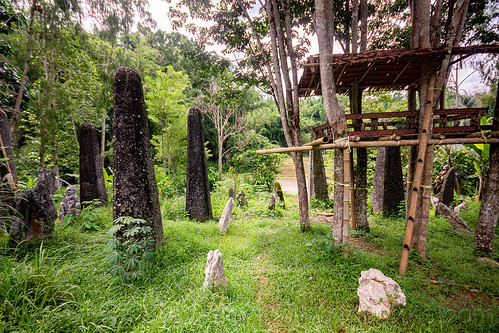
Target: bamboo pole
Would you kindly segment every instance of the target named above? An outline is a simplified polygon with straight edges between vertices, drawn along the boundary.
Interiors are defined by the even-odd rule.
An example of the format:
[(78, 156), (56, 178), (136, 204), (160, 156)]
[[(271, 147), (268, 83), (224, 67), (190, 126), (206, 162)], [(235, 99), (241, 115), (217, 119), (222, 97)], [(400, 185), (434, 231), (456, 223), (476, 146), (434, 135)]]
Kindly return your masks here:
[(343, 183), (344, 192), (343, 199), (343, 213), (342, 242), (346, 244), (346, 249), (345, 256), (348, 252), (349, 232), (350, 213), (349, 215), (349, 201), (350, 173), (351, 172), (350, 167), (350, 149), (343, 149), (343, 166), (344, 170)]
[(412, 240), (412, 236), (417, 208), (418, 199), (421, 195), (421, 187), (423, 178), (427, 148), (433, 119), (433, 111), (435, 82), (436, 80), (435, 75), (432, 75), (429, 80), (424, 115), (421, 128), (419, 134), (418, 154), (416, 164), (416, 168), (414, 174), (413, 185), (409, 201), (409, 206), (406, 223), (405, 235), (403, 245), (399, 270), (400, 274), (405, 274), (407, 270), (407, 266), (409, 257), (410, 247)]
[[(347, 148), (349, 145), (351, 148), (374, 147), (383, 147), (406, 146), (415, 146), (419, 145), (419, 140), (415, 139), (406, 139), (408, 140), (390, 141), (363, 141), (346, 143), (348, 142), (340, 142), (328, 144), (323, 144), (317, 147), (319, 149)], [(433, 139), (428, 139), (427, 143), (435, 145), (471, 144), (486, 144), (499, 143), (499, 137), (494, 137), (494, 136), (489, 139), (480, 137), (472, 138), (455, 138)], [(262, 150), (257, 150), (255, 154), (284, 153), (313, 150), (313, 146), (299, 146), (297, 147), (291, 147), (277, 148)]]
[(316, 139), (308, 143), (304, 144), (304, 146), (316, 146), (321, 144), (328, 143), (330, 138), (326, 136), (324, 136), (324, 137)]

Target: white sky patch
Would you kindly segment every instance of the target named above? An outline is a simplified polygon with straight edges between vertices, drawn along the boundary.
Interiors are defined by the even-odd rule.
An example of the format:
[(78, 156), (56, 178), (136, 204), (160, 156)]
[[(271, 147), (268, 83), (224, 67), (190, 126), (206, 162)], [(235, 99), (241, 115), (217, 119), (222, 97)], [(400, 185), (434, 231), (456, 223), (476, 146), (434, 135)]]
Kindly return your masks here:
[[(465, 78), (467, 78), (459, 85), (460, 93), (466, 93), (471, 94), (488, 91), (489, 88), (482, 82), (479, 75), (469, 64), (465, 63), (458, 73), (458, 77), (460, 82)], [(173, 30), (168, 15), (169, 7), (175, 7), (179, 0), (172, 0), (170, 4), (163, 0), (149, 0), (149, 7), (153, 18), (157, 24), (157, 28), (166, 32), (172, 32)], [(213, 51), (225, 57), (229, 60), (242, 59), (245, 55), (241, 53), (229, 55), (222, 55), (223, 45), (205, 45), (205, 49), (209, 52)], [(315, 35), (307, 36), (310, 42), (309, 52), (306, 56), (319, 54), (317, 36)], [(212, 22), (208, 22), (198, 19), (192, 19), (192, 23), (205, 27), (210, 26)], [(343, 53), (342, 49), (339, 43), (335, 42), (333, 48), (333, 53), (338, 54)], [(193, 35), (184, 28), (181, 28), (177, 31), (192, 39), (195, 39)], [(248, 12), (253, 17), (259, 14), (259, 7), (255, 7)], [(297, 31), (302, 37), (305, 33), (301, 29)], [(301, 76), (303, 70), (300, 70), (299, 77)], [(456, 71), (452, 70), (453, 74)], [(449, 81), (449, 86), (452, 84)]]

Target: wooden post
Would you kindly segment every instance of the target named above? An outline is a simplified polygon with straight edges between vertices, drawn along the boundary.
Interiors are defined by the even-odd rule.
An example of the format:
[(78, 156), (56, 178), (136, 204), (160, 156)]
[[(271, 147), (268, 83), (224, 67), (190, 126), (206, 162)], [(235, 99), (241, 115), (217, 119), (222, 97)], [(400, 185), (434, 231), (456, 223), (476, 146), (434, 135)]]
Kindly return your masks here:
[(343, 163), (344, 173), (343, 186), (344, 190), (343, 201), (343, 225), (342, 232), (343, 236), (342, 242), (348, 244), (349, 240), (349, 222), (350, 218), (349, 209), (349, 201), (350, 173), (351, 173), (350, 166), (350, 150), (347, 148), (343, 150)]
[(354, 164), (353, 153), (353, 149), (350, 153), (350, 161), (351, 181), (350, 179), (351, 205), (352, 209), (351, 211), (352, 229), (356, 229), (356, 220), (357, 222), (355, 207), (356, 202), (355, 201), (355, 184), (354, 186), (355, 180)]
[(405, 233), (399, 269), (400, 274), (406, 274), (410, 248), (412, 240), (412, 236), (416, 214), (418, 199), (422, 194), (421, 188), (425, 166), (426, 153), (432, 122), (434, 98), (435, 80), (435, 76), (434, 74), (430, 77), (427, 91), (425, 107), (425, 111), (421, 127), (419, 131), (419, 146), (418, 153), (414, 175), (413, 184), (409, 200), (409, 207), (407, 217)]

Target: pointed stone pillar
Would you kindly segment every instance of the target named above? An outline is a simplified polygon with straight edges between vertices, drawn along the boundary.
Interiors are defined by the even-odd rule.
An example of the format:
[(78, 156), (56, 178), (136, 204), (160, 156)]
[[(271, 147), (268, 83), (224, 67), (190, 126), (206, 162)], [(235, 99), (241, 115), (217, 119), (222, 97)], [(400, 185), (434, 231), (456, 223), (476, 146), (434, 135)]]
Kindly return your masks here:
[(133, 68), (125, 67), (119, 67), (115, 75), (113, 91), (114, 95), (113, 112), (113, 169), (114, 173), (113, 184), (113, 218), (129, 216), (146, 220), (148, 225), (153, 229), (152, 234), (156, 245), (164, 245), (164, 238), (158, 191), (153, 165), (147, 117), (141, 80), (138, 73)]
[(187, 169), (186, 192), (186, 211), (190, 217), (199, 221), (211, 220), (213, 218), (206, 162), (204, 143), (204, 136), (202, 126), (201, 112), (198, 107), (193, 107), (189, 110), (188, 117), (187, 148)]
[(322, 150), (316, 149), (310, 150), (309, 164), (310, 162), (310, 194), (311, 198), (315, 198), (321, 200), (329, 200), (328, 191), (328, 186), (327, 181), (322, 154)]
[(83, 205), (87, 202), (97, 199), (101, 201), (103, 205), (107, 205), (108, 201), (103, 172), (103, 166), (101, 156), (101, 152), (99, 144), (98, 132), (91, 123), (85, 122), (79, 127), (78, 138), (80, 150), (79, 155), (79, 166), (80, 176), (79, 180), (80, 184), (80, 200)]
[(404, 187), (401, 163), (400, 151), (400, 147), (379, 147), (377, 153), (372, 199), (372, 208), (375, 213), (387, 214), (398, 211), (398, 207), (404, 199)]

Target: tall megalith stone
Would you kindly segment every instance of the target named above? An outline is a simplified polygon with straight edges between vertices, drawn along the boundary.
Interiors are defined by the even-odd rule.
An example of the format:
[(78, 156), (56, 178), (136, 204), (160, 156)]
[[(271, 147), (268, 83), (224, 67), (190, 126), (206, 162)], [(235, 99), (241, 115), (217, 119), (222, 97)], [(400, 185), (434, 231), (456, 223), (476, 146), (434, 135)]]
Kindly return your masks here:
[[(17, 173), (16, 166), (14, 160), (14, 154), (13, 152), (8, 119), (6, 113), (0, 110), (0, 133), (1, 137), (0, 149), (0, 158), (5, 158), (6, 156), (9, 160), (9, 162), (4, 164), (0, 164), (0, 181), (4, 177), (9, 173), (11, 173), (13, 179), (17, 182)], [(1, 146), (2, 142), (4, 146)]]
[(372, 199), (372, 204), (373, 212), (377, 213), (386, 214), (397, 212), (400, 204), (404, 199), (404, 186), (401, 162), (400, 147), (379, 147), (377, 152), (373, 190)]
[[(454, 189), (456, 185), (456, 172), (454, 167), (451, 167), (447, 172), (444, 178), (444, 180), (442, 184), (441, 190), (438, 197), (439, 201), (440, 202), (447, 206), (451, 204), (454, 199)], [(440, 214), (437, 209), (435, 213), (436, 215)]]
[(211, 220), (213, 218), (207, 170), (204, 143), (204, 136), (202, 126), (201, 112), (198, 107), (193, 107), (189, 110), (188, 117), (187, 148), (187, 169), (186, 192), (186, 211), (190, 217), (199, 221)]
[(80, 199), (83, 204), (97, 199), (102, 202), (102, 204), (107, 205), (108, 201), (103, 172), (103, 164), (101, 159), (98, 133), (94, 126), (90, 123), (86, 122), (81, 125), (78, 132), (78, 138), (80, 151), (79, 154), (79, 167), (80, 175), (79, 179), (80, 185)]
[(315, 198), (321, 200), (329, 200), (328, 191), (328, 187), (324, 164), (323, 160), (322, 151), (318, 149), (314, 149), (310, 151), (309, 164), (310, 162), (310, 194), (311, 198)]
[(113, 183), (113, 218), (128, 216), (146, 220), (148, 225), (153, 229), (152, 233), (156, 245), (164, 245), (164, 238), (158, 191), (153, 165), (147, 117), (141, 80), (136, 70), (128, 67), (119, 67), (115, 74), (113, 90), (114, 99), (113, 104), (113, 170), (114, 174)]

